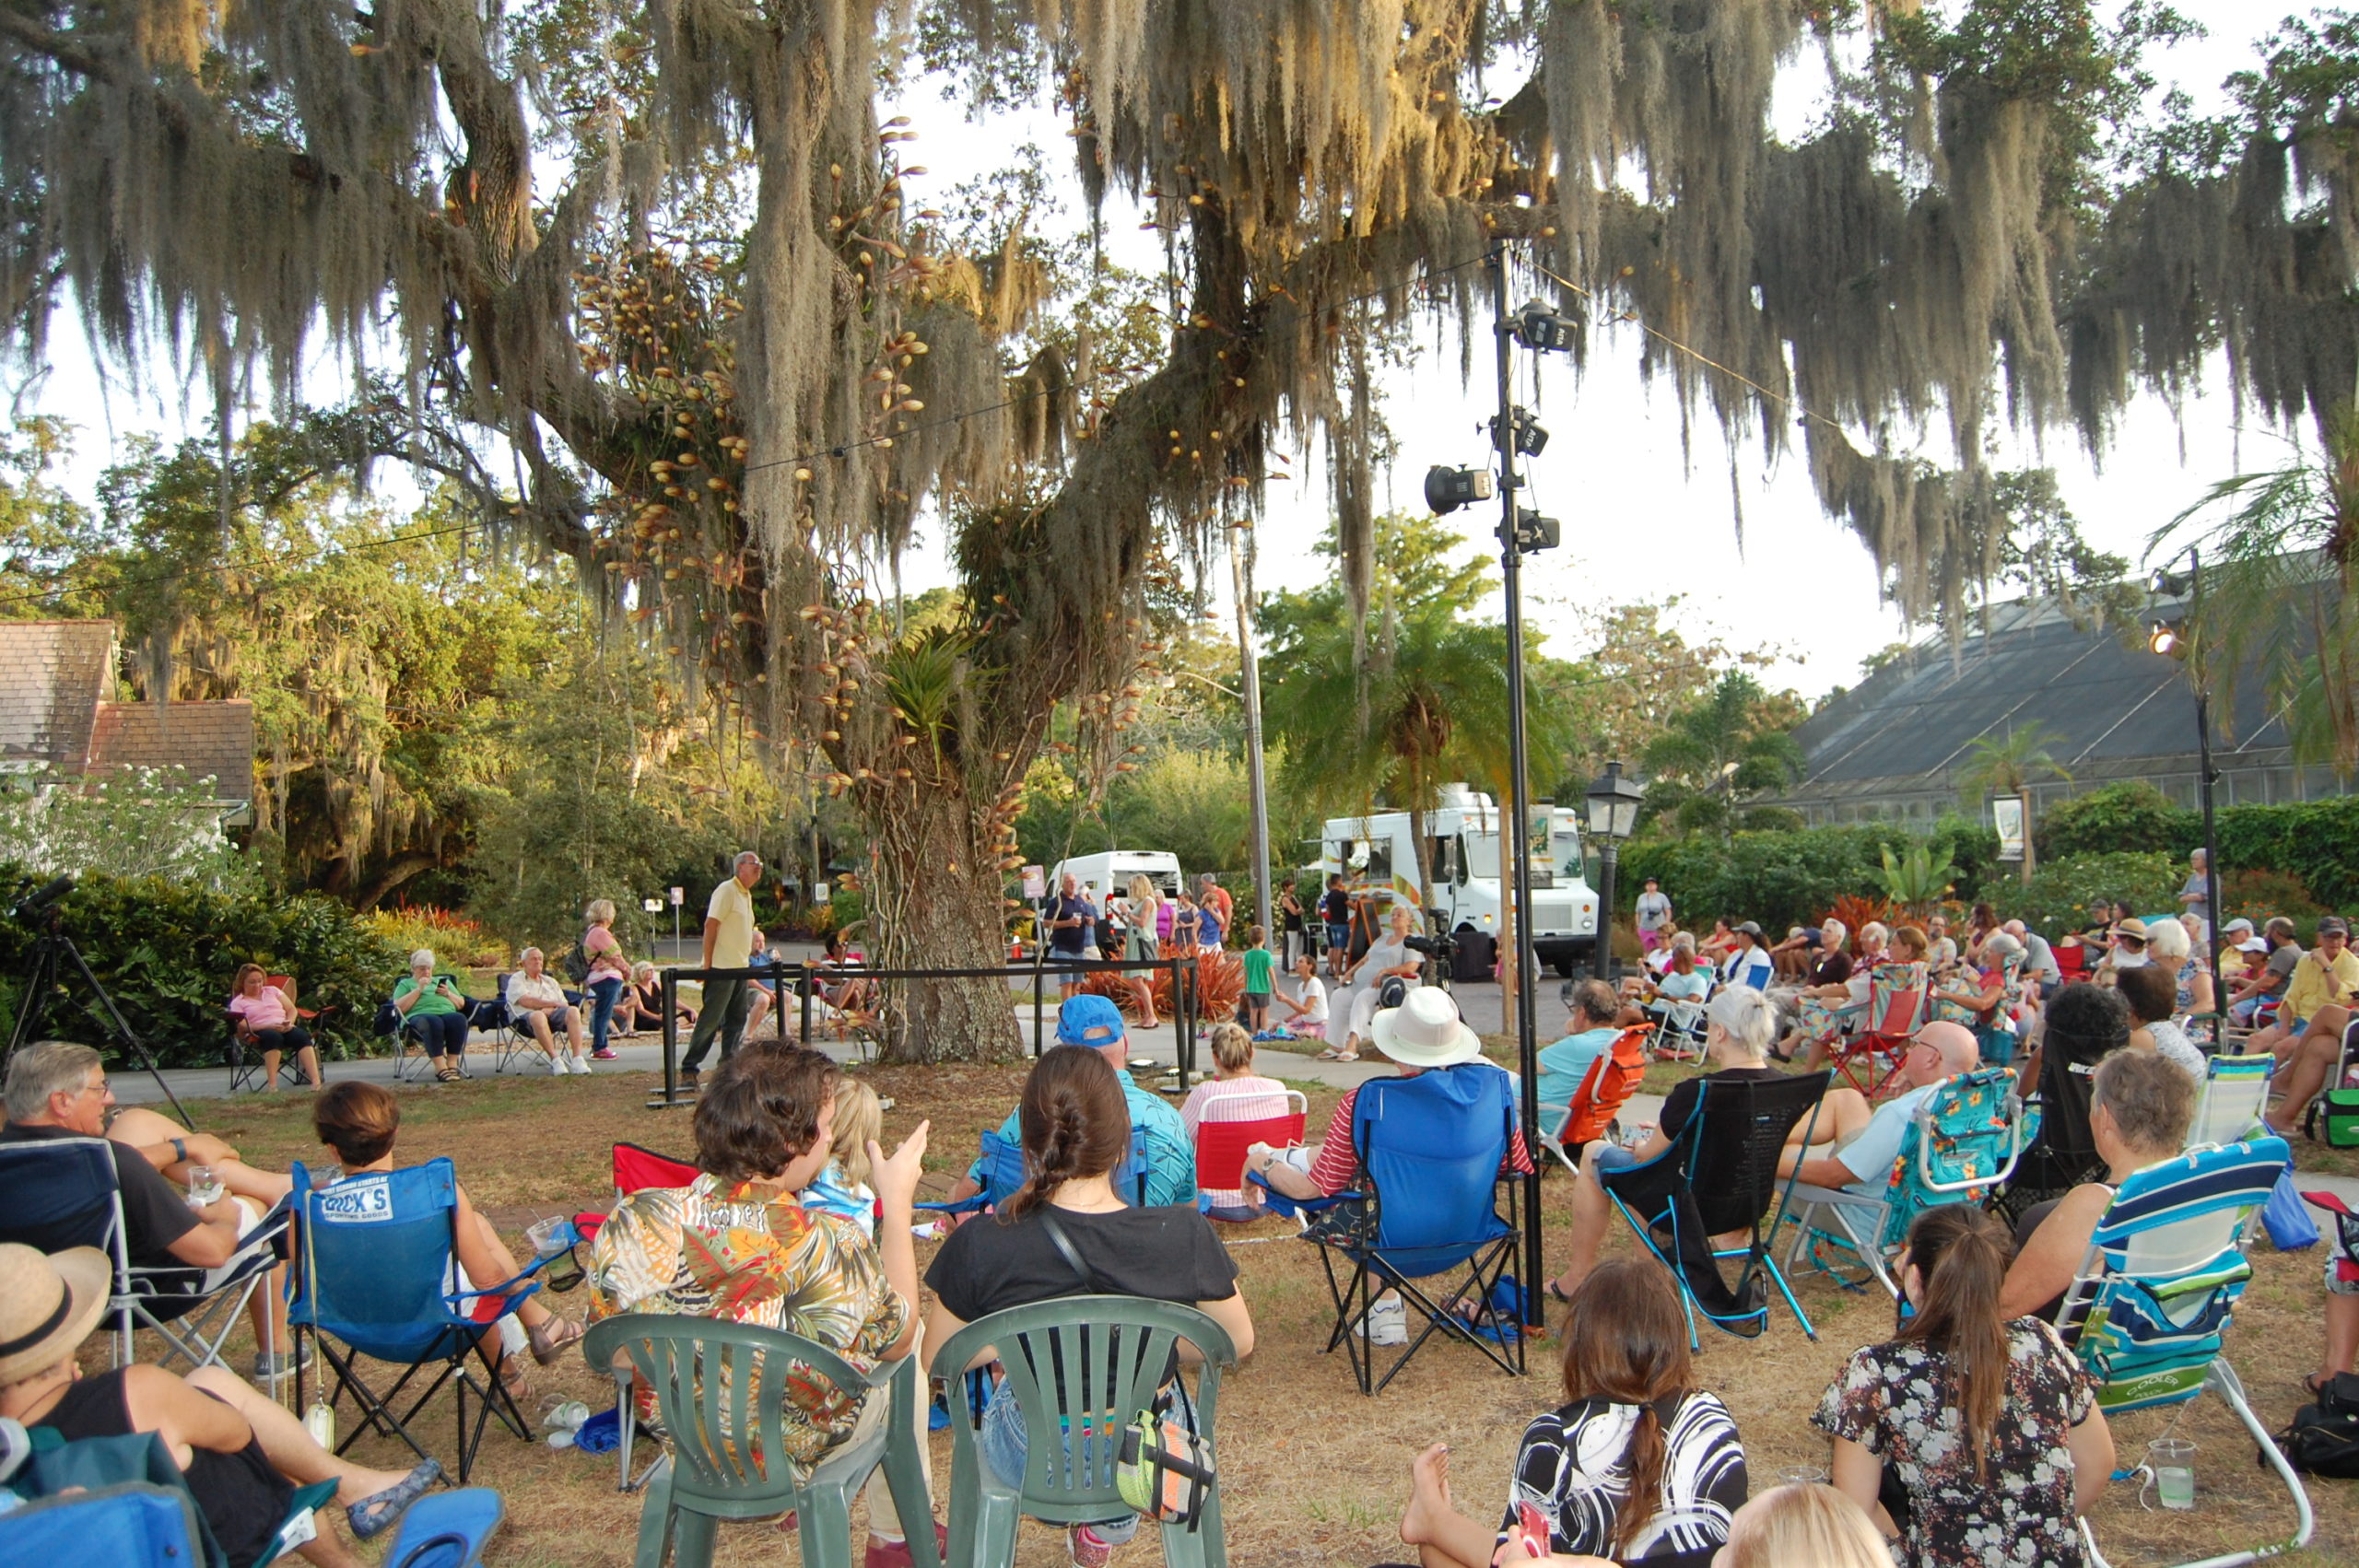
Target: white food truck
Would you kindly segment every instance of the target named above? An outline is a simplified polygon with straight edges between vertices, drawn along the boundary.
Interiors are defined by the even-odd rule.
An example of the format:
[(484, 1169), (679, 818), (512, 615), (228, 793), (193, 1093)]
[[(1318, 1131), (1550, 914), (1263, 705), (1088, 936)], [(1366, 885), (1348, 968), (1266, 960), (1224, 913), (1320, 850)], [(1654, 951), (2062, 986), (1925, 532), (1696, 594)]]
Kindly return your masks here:
[(1108, 897), (1125, 897), (1133, 875), (1144, 874), (1163, 897), (1171, 898), (1182, 889), (1182, 871), (1175, 854), (1164, 851), (1111, 851), (1072, 857), (1050, 868), (1043, 898), (1053, 898), (1062, 887), (1061, 876), (1070, 872), (1102, 910)]
[[(1438, 808), (1425, 814), (1434, 907), (1446, 930), (1468, 928), (1498, 940), (1504, 936), (1506, 817), (1490, 797), (1459, 784), (1443, 787)], [(1567, 977), (1588, 959), (1597, 936), (1597, 897), (1586, 883), (1577, 813), (1566, 806), (1535, 805), (1530, 839), (1533, 944), (1537, 957)], [(1342, 873), (1349, 888), (1374, 890), (1380, 912), (1397, 904), (1418, 907), (1417, 862), (1407, 813), (1396, 811), (1331, 819), (1324, 824), (1319, 873), (1321, 891), (1329, 875)]]

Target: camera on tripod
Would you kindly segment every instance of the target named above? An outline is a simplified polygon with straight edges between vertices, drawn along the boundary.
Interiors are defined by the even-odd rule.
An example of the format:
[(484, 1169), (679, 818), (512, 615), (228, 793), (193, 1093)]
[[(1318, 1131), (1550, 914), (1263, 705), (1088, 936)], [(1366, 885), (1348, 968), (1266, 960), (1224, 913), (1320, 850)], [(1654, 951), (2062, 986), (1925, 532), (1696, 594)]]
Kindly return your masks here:
[[(60, 875), (29, 892), (21, 894), (11, 909), (12, 918), (25, 923), (41, 922), (53, 916), (59, 904), (76, 886), (75, 879), (69, 875)], [(33, 885), (31, 879), (26, 879), (18, 884), (20, 890)]]

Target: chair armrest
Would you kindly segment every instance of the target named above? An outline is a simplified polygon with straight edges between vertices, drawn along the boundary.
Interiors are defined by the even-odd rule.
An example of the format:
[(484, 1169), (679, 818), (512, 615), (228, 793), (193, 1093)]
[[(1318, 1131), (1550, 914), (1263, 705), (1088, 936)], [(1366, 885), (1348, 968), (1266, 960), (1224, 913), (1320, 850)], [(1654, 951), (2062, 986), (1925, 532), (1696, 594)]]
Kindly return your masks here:
[(1356, 1190), (1348, 1190), (1320, 1199), (1297, 1199), (1283, 1193), (1269, 1185), (1263, 1174), (1248, 1172), (1245, 1177), (1247, 1183), (1260, 1188), (1266, 1194), (1265, 1204), (1272, 1211), (1291, 1217), (1325, 1211), (1347, 1200), (1364, 1200), (1368, 1195)]

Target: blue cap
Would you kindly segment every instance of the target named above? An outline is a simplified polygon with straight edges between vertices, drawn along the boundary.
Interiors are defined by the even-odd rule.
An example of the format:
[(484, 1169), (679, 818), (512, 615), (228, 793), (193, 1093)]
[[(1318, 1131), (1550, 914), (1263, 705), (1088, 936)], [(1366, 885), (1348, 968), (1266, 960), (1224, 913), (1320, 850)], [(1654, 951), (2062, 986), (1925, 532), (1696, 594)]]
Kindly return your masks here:
[(1121, 1013), (1111, 999), (1093, 994), (1079, 994), (1066, 1000), (1061, 1006), (1056, 1036), (1060, 1044), (1102, 1047), (1124, 1039), (1125, 1026)]

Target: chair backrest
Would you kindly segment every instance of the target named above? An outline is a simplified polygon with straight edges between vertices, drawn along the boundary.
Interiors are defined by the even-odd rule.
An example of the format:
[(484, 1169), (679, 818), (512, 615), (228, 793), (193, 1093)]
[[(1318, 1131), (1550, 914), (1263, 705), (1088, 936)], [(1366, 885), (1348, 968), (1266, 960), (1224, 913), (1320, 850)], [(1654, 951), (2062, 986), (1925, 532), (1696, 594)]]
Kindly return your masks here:
[[(1208, 1102), (1194, 1132), (1198, 1187), (1225, 1191), (1242, 1188), (1246, 1153), (1253, 1143), (1263, 1142), (1281, 1148), (1301, 1143), (1307, 1125), (1307, 1097), (1300, 1091), (1287, 1090), (1281, 1093), (1235, 1096)], [(1238, 1116), (1242, 1110), (1257, 1113), (1249, 1119)]]
[(1905, 1038), (1923, 1025), (1928, 995), (1927, 967), (1923, 963), (1885, 962), (1876, 965), (1871, 971), (1865, 1033), (1886, 1038)]
[(954, 1443), (954, 1492), (968, 1483), (961, 1478), (981, 1464), (965, 1367), (988, 1346), (994, 1347), (1027, 1432), (1026, 1474), (1019, 1488), (1021, 1513), (1054, 1523), (1084, 1522), (1128, 1514), (1114, 1483), (1122, 1430), (1152, 1403), (1172, 1374), (1179, 1341), (1193, 1344), (1204, 1363), (1194, 1392), (1199, 1436), (1213, 1441), (1221, 1371), (1236, 1363), (1234, 1342), (1217, 1322), (1191, 1305), (1129, 1296), (1085, 1295), (1057, 1298), (992, 1313), (968, 1325), (932, 1352), (932, 1373), (945, 1381)]
[(226, 1563), (226, 1556), (205, 1556), (194, 1502), (187, 1492), (148, 1482), (129, 1482), (37, 1502), (0, 1516), (0, 1560), (14, 1563), (47, 1562), (104, 1563), (112, 1568), (186, 1568), (197, 1562)]
[(452, 1352), (456, 1335), (473, 1327), (447, 1299), (457, 1292), (454, 1236), (457, 1185), (452, 1162), (441, 1157), (417, 1166), (347, 1177), (326, 1188), (315, 1188), (304, 1164), (294, 1164), (292, 1199), (298, 1218), (298, 1284), (288, 1308), (290, 1323), (317, 1328), (379, 1359), (407, 1363)]
[(50, 1253), (75, 1246), (97, 1246), (121, 1269), (124, 1257), (114, 1145), (101, 1138), (79, 1137), (0, 1144), (0, 1189), (7, 1193), (7, 1202), (0, 1207), (0, 1241), (17, 1242)]
[(2274, 1060), (2271, 1056), (2264, 1054), (2246, 1057), (2216, 1056), (2210, 1058), (2185, 1148), (2240, 1142), (2259, 1129)]
[[(1027, 1167), (1020, 1142), (1003, 1138), (997, 1129), (987, 1129), (980, 1135), (980, 1173), (983, 1200), (987, 1206), (997, 1206), (1020, 1190), (1027, 1180)], [(1144, 1129), (1134, 1125), (1131, 1132), (1130, 1147), (1109, 1178), (1116, 1192), (1135, 1205), (1143, 1205), (1148, 1168), (1148, 1156)]]
[(1638, 1087), (1648, 1066), (1647, 1044), (1651, 1036), (1651, 1025), (1637, 1025), (1621, 1031), (1608, 1052), (1595, 1060), (1576, 1091), (1555, 1137), (1566, 1147), (1572, 1150), (1605, 1135), (1618, 1111)]
[(1516, 1123), (1514, 1078), (1493, 1064), (1478, 1061), (1404, 1078), (1374, 1078), (1360, 1085), (1355, 1101), (1352, 1137), (1360, 1165), (1377, 1193), (1377, 1249), (1387, 1252), (1450, 1247), (1484, 1237), (1496, 1222), (1495, 1188)]
[(700, 1172), (695, 1164), (628, 1142), (616, 1142), (612, 1147), (614, 1181), (617, 1200), (644, 1189), (681, 1188), (689, 1185)]
[(2014, 1093), (2014, 1071), (2001, 1065), (1960, 1074), (1939, 1085), (1919, 1104), (1887, 1185), (1885, 1218), (1880, 1240), (1887, 1249), (1902, 1242), (1917, 1214), (1947, 1203), (1982, 1201), (1992, 1187), (2011, 1174), (2023, 1148), (2024, 1128), (2022, 1103)]
[(1698, 1106), (1680, 1134), (1686, 1146), (1683, 1163), (1702, 1221), (1710, 1235), (1750, 1229), (1768, 1211), (1778, 1187), (1778, 1161), (1791, 1129), (1814, 1113), (1833, 1075), (1825, 1071), (1769, 1081), (1698, 1080)]
[(625, 1314), (593, 1326), (584, 1340), (584, 1355), (593, 1366), (608, 1366), (618, 1352), (628, 1357), (637, 1378), (654, 1392), (675, 1459), (671, 1485), (675, 1497), (720, 1506), (702, 1510), (728, 1515), (778, 1507), (778, 1500), (796, 1486), (785, 1428), (790, 1397), (804, 1402), (834, 1390), (856, 1400), (873, 1382), (830, 1348), (796, 1334), (743, 1322), (665, 1314)]
[(2197, 1150), (2137, 1173), (2120, 1185), (2093, 1235), (2091, 1247), (2059, 1314), (2059, 1328), (2096, 1383), (2099, 1407), (2114, 1412), (2186, 1400), (2201, 1392), (2251, 1270), (2242, 1250), (2243, 1234), (2292, 1163), (2283, 1140), (2270, 1136), (2224, 1147)]

